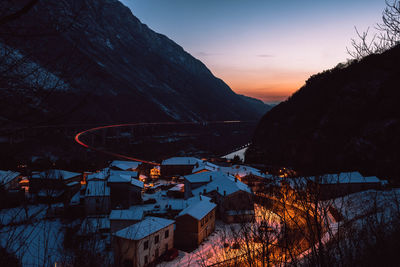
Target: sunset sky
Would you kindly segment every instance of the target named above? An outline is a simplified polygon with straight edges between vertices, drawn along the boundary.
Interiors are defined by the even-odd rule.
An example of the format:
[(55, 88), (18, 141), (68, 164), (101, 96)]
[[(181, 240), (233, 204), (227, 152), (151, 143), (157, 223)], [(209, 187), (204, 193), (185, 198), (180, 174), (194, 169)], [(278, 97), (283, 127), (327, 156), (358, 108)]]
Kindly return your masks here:
[(180, 45), (188, 52), (205, 63), (216, 76), (223, 79), (235, 92), (259, 98), (265, 102), (272, 103), (282, 101), (302, 86), (307, 78), (311, 75), (332, 67), (349, 58), (346, 49), (350, 44), (350, 39), (355, 37), (354, 26), (363, 31), (380, 21), (385, 4), (385, 0), (300, 0), (143, 0), (121, 0), (124, 4), (131, 8), (133, 14), (155, 31), (166, 35)]

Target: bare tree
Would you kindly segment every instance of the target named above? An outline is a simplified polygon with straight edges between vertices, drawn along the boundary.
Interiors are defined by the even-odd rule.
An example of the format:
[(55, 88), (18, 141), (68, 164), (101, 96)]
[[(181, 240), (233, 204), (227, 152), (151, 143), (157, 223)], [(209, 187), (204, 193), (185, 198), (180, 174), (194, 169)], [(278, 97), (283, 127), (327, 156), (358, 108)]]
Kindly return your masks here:
[(400, 0), (386, 0), (386, 7), (382, 14), (382, 22), (375, 25), (374, 29), (376, 32), (371, 35), (369, 27), (366, 31), (360, 32), (356, 27), (355, 29), (357, 37), (351, 40), (351, 48), (347, 48), (347, 53), (353, 58), (357, 60), (365, 57), (372, 54), (378, 54), (384, 52), (400, 43)]

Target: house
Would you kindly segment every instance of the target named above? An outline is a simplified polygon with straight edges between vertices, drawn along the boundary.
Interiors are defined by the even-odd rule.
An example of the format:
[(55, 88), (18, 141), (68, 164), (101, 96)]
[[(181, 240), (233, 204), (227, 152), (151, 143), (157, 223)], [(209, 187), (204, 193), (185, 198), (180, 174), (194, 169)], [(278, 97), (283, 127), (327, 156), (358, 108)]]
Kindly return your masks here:
[(100, 171), (88, 174), (86, 178), (86, 181), (96, 180), (99, 181), (103, 181), (107, 180), (110, 175), (111, 172), (109, 168), (105, 168), (101, 170)]
[(0, 170), (0, 187), (3, 187), (3, 189), (8, 190), (19, 190), (19, 181), (20, 181), (22, 177), (20, 173), (18, 172), (10, 171), (6, 171)]
[(114, 258), (115, 256), (114, 264), (117, 266), (126, 266), (139, 267), (146, 266), (155, 261), (169, 249), (173, 248), (174, 236), (174, 221), (162, 218), (154, 217), (148, 217), (140, 222), (118, 231), (114, 235)]
[(114, 170), (129, 171), (138, 171), (141, 164), (142, 164), (141, 162), (133, 161), (125, 161), (115, 160), (110, 163), (109, 167)]
[(154, 166), (150, 171), (150, 178), (154, 179), (158, 179), (160, 177), (161, 173), (161, 167), (159, 166)]
[(218, 171), (220, 167), (219, 166), (209, 162), (206, 161), (201, 163), (197, 166), (196, 166), (192, 169), (192, 173), (195, 174), (203, 172), (207, 172)]
[[(199, 196), (193, 197), (187, 199), (179, 198), (171, 198), (162, 196), (163, 192), (158, 192), (153, 195), (144, 195), (144, 200), (152, 199), (156, 201), (151, 204), (144, 204), (139, 206), (145, 213), (158, 214), (161, 216), (167, 216), (170, 218), (177, 216), (181, 211), (193, 204), (199, 201)], [(201, 196), (201, 199), (211, 201), (211, 198), (205, 196)], [(131, 209), (138, 207), (136, 206), (132, 206)]]
[(88, 181), (86, 188), (85, 195), (85, 208), (86, 214), (92, 215), (95, 214), (109, 214), (111, 209), (110, 189), (105, 181)]
[(139, 207), (133, 210), (112, 210), (109, 216), (111, 228), (111, 232), (114, 233), (129, 226), (138, 222), (142, 220), (144, 215), (143, 211), (144, 210)]
[(219, 170), (220, 171), (225, 173), (236, 177), (240, 180), (242, 180), (242, 178), (248, 176), (248, 175), (252, 175), (260, 177), (266, 177), (266, 175), (259, 170), (255, 168), (249, 166), (243, 165), (232, 165), (234, 166), (226, 167), (220, 167)]
[(168, 188), (167, 195), (168, 196), (172, 198), (184, 198), (184, 184), (176, 184), (176, 185), (169, 189)]
[[(144, 183), (138, 180), (133, 178), (135, 176), (129, 174), (130, 172), (118, 172), (112, 171), (110, 176), (107, 181), (108, 186), (110, 187), (111, 193), (111, 204), (113, 208), (117, 207), (122, 208), (128, 208), (132, 205), (136, 204), (140, 204), (142, 201), (142, 191), (144, 187)], [(127, 174), (121, 174), (123, 173), (127, 173)]]
[(185, 198), (193, 197), (192, 196), (192, 190), (213, 181), (213, 176), (221, 174), (220, 172), (200, 172), (198, 173), (184, 176), (184, 178)]
[(319, 189), (319, 195), (321, 199), (329, 199), (338, 197), (346, 195), (353, 193), (371, 189), (380, 189), (382, 186), (382, 181), (375, 176), (369, 176), (365, 177), (358, 172), (343, 172), (336, 174), (328, 174), (320, 176), (312, 177), (311, 181), (312, 180)]
[(171, 157), (173, 158), (166, 159), (162, 161), (161, 166), (161, 175), (165, 177), (170, 177), (178, 175), (184, 175), (191, 174), (193, 169), (195, 166), (199, 166), (202, 162), (200, 159), (192, 157)]
[(206, 199), (194, 203), (180, 212), (176, 218), (175, 243), (178, 248), (186, 250), (190, 250), (195, 248), (202, 243), (204, 239), (210, 235), (215, 229), (215, 225), (216, 209), (217, 205), (213, 203)]
[[(205, 183), (206, 179), (199, 177), (190, 177), (191, 180), (189, 190), (187, 190), (185, 182), (185, 194), (194, 196), (205, 195), (212, 198), (214, 203), (218, 205), (217, 211), (219, 216), (227, 223), (249, 221), (254, 220), (254, 207), (253, 194), (251, 190), (248, 186), (237, 179), (237, 178), (222, 172), (212, 172), (208, 173), (200, 173), (195, 175), (207, 174), (210, 177), (209, 182)], [(198, 186), (201, 182), (206, 184)], [(195, 183), (195, 189), (193, 186)]]
[(33, 172), (29, 180), (29, 189), (30, 193), (36, 194), (38, 198), (43, 200), (60, 201), (64, 200), (64, 194), (69, 193), (73, 194), (79, 191), (82, 175), (78, 173), (55, 169), (53, 169), (40, 172)]

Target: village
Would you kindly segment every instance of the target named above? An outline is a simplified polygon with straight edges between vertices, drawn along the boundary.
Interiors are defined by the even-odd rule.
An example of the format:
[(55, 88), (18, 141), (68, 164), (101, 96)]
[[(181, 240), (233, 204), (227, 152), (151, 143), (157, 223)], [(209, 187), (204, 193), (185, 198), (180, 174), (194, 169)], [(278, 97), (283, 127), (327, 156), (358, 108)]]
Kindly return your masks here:
[[(0, 181), (2, 189), (1, 203), (9, 205), (0, 211), (0, 222), (2, 229), (2, 246), (24, 257), (36, 242), (43, 242), (43, 235), (53, 233), (52, 237), (46, 236), (50, 246), (63, 247), (85, 251), (94, 243), (91, 253), (116, 266), (145, 266), (158, 264), (162, 266), (210, 266), (240, 259), (243, 252), (240, 248), (250, 241), (256, 250), (268, 232), (270, 243), (279, 242), (282, 223), (279, 213), (271, 208), (271, 202), (280, 203), (283, 191), (288, 196), (295, 195), (299, 187), (308, 188), (318, 185), (320, 200), (332, 199), (367, 190), (382, 190), (388, 186), (387, 182), (376, 177), (365, 177), (357, 172), (338, 173), (315, 177), (297, 177), (294, 171), (282, 167), (277, 174), (269, 174), (253, 167), (241, 164), (231, 159), (210, 160), (191, 157), (173, 157), (164, 160), (159, 164), (146, 162), (114, 160), (99, 171), (77, 173), (56, 169), (33, 172), (26, 177), (15, 171), (0, 171)], [(34, 263), (39, 265), (68, 266), (66, 256), (59, 251), (53, 254), (39, 252), (34, 258)], [(34, 238), (36, 231), (33, 226), (29, 237), (25, 235), (27, 225), (34, 224), (43, 228), (41, 222), (46, 220), (57, 225), (44, 229)], [(335, 222), (340, 221), (341, 213), (329, 206), (329, 218)], [(31, 241), (30, 248), (20, 249), (21, 242), (13, 236)], [(240, 234), (251, 231), (258, 234), (245, 240)], [(298, 206), (292, 209), (294, 218), (303, 211)], [(9, 232), (14, 229), (11, 239)]]

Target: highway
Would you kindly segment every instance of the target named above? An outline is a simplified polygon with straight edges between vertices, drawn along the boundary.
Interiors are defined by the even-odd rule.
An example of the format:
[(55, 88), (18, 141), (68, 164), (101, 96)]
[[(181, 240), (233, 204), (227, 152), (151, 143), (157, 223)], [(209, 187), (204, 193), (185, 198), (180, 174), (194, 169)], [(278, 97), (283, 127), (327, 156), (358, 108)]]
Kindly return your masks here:
[(197, 122), (165, 122), (143, 123), (134, 123), (122, 124), (108, 125), (91, 128), (87, 130), (80, 132), (75, 135), (75, 141), (80, 145), (86, 148), (109, 155), (119, 158), (141, 162), (152, 165), (161, 165), (158, 163), (152, 162), (129, 156), (97, 148), (89, 145), (83, 142), (80, 138), (84, 136), (85, 134), (92, 133), (96, 131), (111, 128), (125, 127), (138, 126), (150, 126), (173, 125), (196, 125), (219, 124), (231, 124), (242, 123), (255, 122), (253, 121), (238, 121), (232, 120), (230, 121), (223, 121)]

